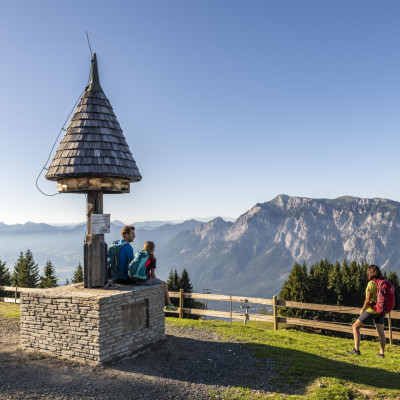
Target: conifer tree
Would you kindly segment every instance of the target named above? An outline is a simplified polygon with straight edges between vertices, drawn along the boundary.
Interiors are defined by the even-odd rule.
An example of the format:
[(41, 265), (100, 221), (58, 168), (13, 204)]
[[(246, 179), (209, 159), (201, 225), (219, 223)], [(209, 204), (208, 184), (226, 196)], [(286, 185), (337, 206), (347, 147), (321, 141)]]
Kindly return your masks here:
[[(189, 275), (186, 269), (183, 269), (182, 273), (180, 276), (175, 268), (174, 272), (171, 268), (167, 282), (168, 291), (179, 292), (181, 288), (185, 292), (189, 293), (193, 292), (193, 287), (190, 281)], [(193, 299), (184, 299), (184, 307), (188, 308), (205, 309), (205, 305), (203, 302), (197, 301)], [(199, 319), (200, 316), (189, 314), (185, 314), (185, 318), (195, 319)], [(171, 303), (175, 305), (175, 306), (179, 306), (179, 298), (171, 298)], [(168, 314), (165, 315), (175, 317), (178, 315), (172, 313)]]
[(25, 253), (21, 252), (17, 261), (14, 268), (12, 279), (13, 286), (25, 287), (29, 287), (34, 288), (38, 286), (40, 280), (39, 275), (39, 269), (38, 264), (35, 263), (32, 252), (28, 249)]
[(351, 291), (353, 284), (349, 266), (346, 260), (344, 259), (340, 270), (341, 280), (341, 301), (340, 305), (350, 305), (350, 301)]
[(174, 274), (172, 269), (171, 268), (166, 284), (167, 282), (167, 287), (169, 291), (174, 291), (173, 288), (173, 280)]
[(349, 268), (351, 280), (350, 291), (347, 298), (346, 303), (347, 306), (356, 306), (360, 304), (360, 300), (359, 296), (361, 291), (361, 283), (362, 281), (361, 276), (362, 272), (361, 267), (356, 261), (352, 261)]
[[(167, 281), (167, 285), (168, 291), (175, 292), (179, 292), (180, 290), (179, 281), (179, 277), (178, 273), (176, 269), (173, 271), (171, 268), (170, 273)], [(178, 307), (179, 305), (179, 299), (177, 298), (172, 298), (170, 299), (172, 304)], [(174, 314), (170, 314), (167, 316), (177, 316)]]
[(70, 284), (68, 277), (65, 282), (65, 286), (66, 286)]
[(361, 294), (365, 294), (365, 288), (367, 287), (368, 283), (368, 278), (367, 271), (369, 264), (365, 262), (362, 262), (361, 267), (360, 287), (360, 291), (363, 293)]
[(176, 269), (174, 270), (173, 281), (173, 286), (177, 292), (178, 291), (180, 290), (179, 281), (179, 275)]
[(58, 281), (56, 275), (55, 269), (50, 260), (48, 260), (44, 268), (44, 276), (40, 277), (41, 281), (40, 286), (42, 288), (47, 288), (54, 287), (58, 286)]
[(189, 275), (186, 269), (183, 269), (183, 270), (180, 277), (179, 278), (178, 283), (179, 281), (179, 288), (184, 290), (184, 292), (192, 293), (193, 291), (193, 287), (190, 281)]
[(346, 306), (359, 306), (362, 302), (365, 297), (365, 290), (367, 286), (368, 282), (367, 274), (366, 272), (369, 264), (365, 263), (366, 262), (356, 263), (354, 260), (350, 265), (351, 286), (351, 290), (346, 301)]
[[(12, 282), (11, 274), (9, 270), (6, 266), (6, 262), (2, 262), (0, 258), (0, 286), (11, 286)], [(0, 290), (0, 297), (8, 297), (7, 292)]]
[[(189, 275), (187, 270), (183, 268), (183, 270), (180, 277), (179, 278), (179, 283), (180, 289), (184, 289), (184, 292), (191, 293), (193, 292), (193, 285), (191, 284)], [(202, 302), (194, 299), (184, 299), (184, 307), (190, 308), (193, 309), (206, 309), (206, 305)], [(184, 316), (186, 317), (185, 318), (195, 319), (199, 319), (201, 317), (200, 316), (192, 314), (188, 314)]]
[(329, 303), (327, 304), (336, 305), (341, 305), (342, 303), (342, 283), (340, 269), (340, 265), (338, 261), (336, 261), (334, 266), (331, 270), (329, 274), (328, 283), (328, 289), (330, 290), (330, 294), (331, 298)]
[(72, 279), (72, 283), (76, 284), (77, 283), (83, 282), (84, 279), (83, 274), (83, 269), (81, 264), (80, 261), (74, 272), (73, 278)]
[(6, 266), (6, 262), (2, 262), (0, 258), (0, 286), (10, 286), (12, 282), (11, 275), (9, 270)]
[(293, 267), (293, 268), (283, 286), (279, 295), (279, 299), (284, 300), (303, 302), (307, 302), (308, 287), (307, 276), (307, 272), (305, 264), (302, 266), (296, 262)]
[(171, 268), (170, 272), (169, 277), (167, 281), (167, 286), (169, 291), (171, 291), (175, 292), (180, 290), (179, 277), (178, 273), (176, 269), (173, 271)]
[[(279, 295), (279, 300), (284, 300), (302, 302), (307, 302), (309, 294), (309, 285), (307, 273), (307, 268), (305, 264), (301, 266), (296, 262), (288, 277), (283, 286)], [(291, 309), (281, 309), (281, 314), (287, 316), (305, 317), (306, 311)]]
[[(179, 288), (184, 290), (183, 291), (187, 293), (192, 293), (193, 291), (193, 285), (191, 284), (189, 275), (186, 269), (183, 269), (183, 270), (180, 277), (179, 278)], [(205, 309), (205, 307), (204, 303), (197, 301), (194, 299), (184, 299), (184, 307), (198, 309)], [(196, 319), (200, 318), (199, 317), (194, 315), (187, 315), (187, 318)]]
[[(322, 304), (328, 304), (331, 297), (330, 291), (328, 287), (329, 279), (329, 274), (333, 266), (327, 259), (324, 259), (310, 267), (309, 276), (310, 291), (309, 302), (313, 303)], [(306, 314), (310, 317), (321, 319), (328, 321), (331, 317), (331, 313), (320, 311), (310, 311)]]
[(329, 299), (330, 295), (328, 287), (329, 277), (329, 273), (333, 266), (327, 259), (319, 261), (321, 262), (314, 264), (310, 267), (309, 275), (310, 293), (310, 302), (315, 303), (324, 304), (328, 304)]

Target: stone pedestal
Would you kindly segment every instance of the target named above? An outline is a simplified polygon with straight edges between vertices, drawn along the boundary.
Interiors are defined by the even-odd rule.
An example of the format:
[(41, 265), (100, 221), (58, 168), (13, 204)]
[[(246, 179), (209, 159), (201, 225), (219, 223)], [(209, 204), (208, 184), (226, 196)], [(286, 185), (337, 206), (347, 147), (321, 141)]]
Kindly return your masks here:
[(136, 286), (119, 286), (113, 289), (87, 289), (80, 285), (70, 285), (51, 289), (32, 289), (32, 291), (21, 293), (21, 344), (22, 349), (37, 351), (82, 362), (97, 363), (106, 363), (131, 354), (147, 346), (163, 339), (165, 335), (164, 298), (164, 286), (156, 285), (150, 287)]

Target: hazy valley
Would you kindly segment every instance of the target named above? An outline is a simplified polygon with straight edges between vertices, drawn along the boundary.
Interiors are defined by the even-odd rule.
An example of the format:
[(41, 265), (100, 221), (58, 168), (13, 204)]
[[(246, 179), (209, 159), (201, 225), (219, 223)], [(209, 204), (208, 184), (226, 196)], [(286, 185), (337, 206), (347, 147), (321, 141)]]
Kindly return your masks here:
[[(400, 203), (384, 199), (363, 199), (346, 196), (335, 199), (314, 199), (279, 195), (270, 201), (257, 204), (233, 222), (225, 221), (220, 217), (206, 223), (192, 220), (181, 223), (137, 223), (136, 238), (132, 246), (136, 252), (146, 240), (153, 240), (156, 244), (158, 276), (166, 280), (171, 267), (181, 271), (184, 267), (188, 270), (195, 290), (210, 289), (215, 293), (228, 293), (251, 296), (268, 297), (278, 293), (295, 261), (309, 265), (324, 257), (333, 261), (347, 259), (375, 263), (389, 270), (400, 272), (400, 217)], [(28, 223), (23, 225), (7, 225), (0, 223), (0, 257), (11, 270), (20, 252), (30, 248), (41, 268), (48, 259), (53, 262), (61, 282), (71, 276), (76, 265), (82, 261), (82, 248), (86, 228), (85, 224), (70, 227)], [(106, 243), (119, 239), (122, 222), (115, 221), (106, 237)]]

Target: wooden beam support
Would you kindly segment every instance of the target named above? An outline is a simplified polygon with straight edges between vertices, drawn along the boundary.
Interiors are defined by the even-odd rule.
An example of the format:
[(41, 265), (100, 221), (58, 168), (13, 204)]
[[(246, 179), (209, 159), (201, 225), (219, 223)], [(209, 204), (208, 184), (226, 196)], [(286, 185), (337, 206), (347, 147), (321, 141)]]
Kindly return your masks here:
[(103, 214), (103, 195), (102, 191), (90, 191), (87, 195), (87, 231), (88, 233), (85, 238), (84, 251), (84, 288), (102, 287), (106, 284), (107, 278), (106, 245), (104, 241), (104, 234), (92, 234), (91, 229), (91, 216), (94, 214)]
[(59, 192), (66, 193), (70, 192), (73, 193), (86, 193), (90, 191), (101, 191), (104, 193), (130, 193), (130, 183), (129, 179), (126, 179), (114, 177), (75, 177), (73, 178), (61, 178), (57, 179), (57, 189)]

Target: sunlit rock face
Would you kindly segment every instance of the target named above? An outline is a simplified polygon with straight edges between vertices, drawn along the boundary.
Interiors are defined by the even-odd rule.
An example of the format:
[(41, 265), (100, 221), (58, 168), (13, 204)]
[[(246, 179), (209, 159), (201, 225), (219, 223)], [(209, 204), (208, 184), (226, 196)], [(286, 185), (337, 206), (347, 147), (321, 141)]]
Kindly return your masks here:
[(170, 241), (158, 254), (163, 260), (164, 268), (188, 268), (193, 282), (197, 288), (214, 286), (220, 290), (227, 292), (234, 291), (239, 294), (266, 296), (278, 293), (285, 278), (295, 262), (306, 262), (307, 267), (323, 258), (333, 261), (347, 259), (377, 264), (388, 270), (400, 271), (400, 203), (385, 199), (364, 199), (346, 196), (335, 199), (315, 199), (280, 195), (268, 202), (256, 205), (232, 223), (218, 218), (189, 231), (182, 232)]

